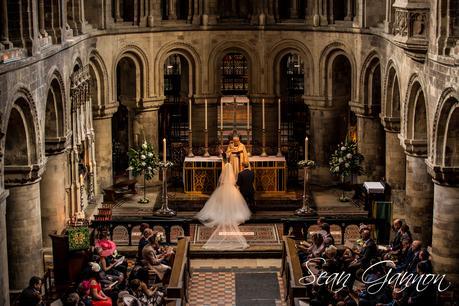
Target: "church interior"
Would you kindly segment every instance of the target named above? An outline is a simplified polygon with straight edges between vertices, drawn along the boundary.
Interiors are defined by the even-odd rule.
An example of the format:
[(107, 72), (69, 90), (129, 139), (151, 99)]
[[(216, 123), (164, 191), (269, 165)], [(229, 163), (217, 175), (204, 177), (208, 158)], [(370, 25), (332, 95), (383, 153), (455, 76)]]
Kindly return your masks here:
[[(459, 294), (459, 0), (0, 0), (0, 305), (103, 305), (275, 306), (288, 305), (457, 305)], [(235, 225), (238, 233), (215, 231), (196, 216), (223, 183), (223, 172), (228, 170), (252, 215)], [(244, 240), (245, 248), (224, 250), (205, 247), (215, 232), (223, 239), (236, 235)], [(400, 272), (423, 279), (426, 290), (418, 290), (415, 279), (400, 281)], [(371, 280), (384, 277), (393, 281), (372, 292)], [(239, 183), (246, 170), (251, 174), (249, 183)]]

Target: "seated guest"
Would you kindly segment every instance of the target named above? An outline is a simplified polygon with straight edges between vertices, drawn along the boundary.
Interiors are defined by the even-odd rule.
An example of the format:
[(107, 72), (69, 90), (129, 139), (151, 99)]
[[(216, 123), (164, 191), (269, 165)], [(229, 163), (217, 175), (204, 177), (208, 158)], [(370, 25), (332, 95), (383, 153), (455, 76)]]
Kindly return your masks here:
[(76, 293), (75, 292), (67, 295), (63, 300), (63, 306), (84, 306), (83, 302), (81, 301), (80, 296)]
[(29, 286), (22, 291), (20, 296), (19, 299), (19, 306), (40, 306), (44, 305), (41, 292), (42, 282), (41, 278), (37, 277), (38, 276), (33, 276), (29, 281)]
[(400, 249), (401, 245), (402, 236), (401, 231), (402, 221), (399, 219), (395, 219), (393, 222), (392, 228), (395, 233), (395, 234), (394, 238), (390, 244), (390, 251), (396, 251)]
[(130, 291), (139, 301), (145, 305), (159, 305), (160, 300), (162, 299), (163, 293), (159, 291), (159, 287), (155, 285), (149, 288), (146, 283), (138, 279), (133, 279), (130, 283)]
[(414, 240), (416, 241), (413, 241), (410, 248), (409, 249), (405, 258), (402, 262), (398, 262), (396, 268), (396, 272), (400, 272), (405, 271), (410, 273), (414, 273), (418, 262), (419, 262), (419, 253), (422, 247), (422, 242), (418, 240)]
[(113, 249), (117, 247), (113, 245), (109, 246), (109, 244), (105, 245), (105, 241), (102, 245), (106, 246), (106, 248), (100, 247), (95, 247), (95, 252), (99, 257), (97, 261), (100, 266), (102, 271), (106, 274), (114, 276), (119, 283), (122, 284), (125, 278), (124, 274), (127, 270), (127, 265), (120, 264), (118, 260), (113, 257)]
[(412, 235), (410, 231), (409, 226), (407, 224), (403, 224), (400, 229), (401, 236), (401, 240), (406, 239), (408, 239), (410, 242), (411, 244), (412, 240)]
[(84, 280), (78, 285), (77, 292), (83, 305), (86, 306), (91, 306), (91, 298), (90, 285), (90, 281), (88, 280)]
[(357, 306), (357, 304), (352, 298), (350, 295), (350, 292), (348, 288), (344, 288), (334, 294), (333, 298), (335, 302), (336, 303), (332, 305), (354, 306)]
[(426, 264), (427, 274), (432, 273), (433, 269), (432, 264), (430, 260), (430, 255), (427, 249), (426, 248), (422, 248), (418, 254), (419, 261), (420, 263), (423, 262)]
[(321, 257), (325, 249), (324, 239), (321, 233), (314, 233), (312, 237), (312, 245), (308, 248), (306, 249), (306, 253), (308, 256), (308, 258), (314, 258)]
[(376, 258), (378, 254), (378, 252), (376, 244), (372, 238), (371, 237), (370, 231), (368, 229), (364, 229), (362, 232), (361, 236), (363, 241), (363, 245), (358, 255), (358, 259), (354, 260), (354, 262), (350, 264), (352, 265), (364, 269), (368, 268), (370, 265), (371, 260)]
[(332, 273), (339, 272), (338, 262), (337, 257), (337, 249), (335, 246), (331, 245), (327, 247), (326, 247), (324, 252), (324, 256), (325, 262), (322, 267), (323, 269), (329, 273)]
[[(144, 246), (148, 244), (148, 237), (154, 234), (154, 232), (151, 228), (147, 227), (143, 230), (142, 229), (142, 225), (141, 226), (141, 237), (139, 241), (138, 248), (137, 259), (140, 260), (142, 259), (142, 251)], [(146, 224), (147, 226), (149, 225), (147, 224)], [(145, 223), (141, 223), (143, 224)]]
[(172, 268), (171, 267), (160, 262), (168, 256), (168, 253), (164, 253), (160, 255), (158, 255), (156, 250), (158, 246), (157, 235), (153, 235), (148, 238), (149, 245), (148, 243), (143, 249), (142, 252), (143, 261), (144, 260), (148, 269), (158, 275), (159, 279), (163, 280), (166, 273), (168, 271)]
[(334, 245), (334, 239), (330, 232), (330, 225), (327, 223), (322, 223), (321, 228), (321, 232), (323, 236), (324, 240), (325, 247), (327, 247), (331, 245)]
[(397, 287), (393, 289), (391, 294), (392, 298), (386, 303), (377, 303), (376, 306), (401, 306), (406, 304), (404, 301), (404, 294), (403, 296), (404, 291), (399, 287)]
[[(411, 294), (409, 294), (408, 305), (435, 305), (435, 284), (429, 282), (426, 288), (422, 290), (417, 290), (417, 288), (411, 288)], [(424, 262), (419, 262), (416, 266), (416, 270), (417, 274), (421, 276), (428, 273), (430, 268), (426, 261), (422, 261)], [(413, 287), (417, 287), (414, 285), (413, 283)]]
[(100, 266), (96, 263), (90, 263), (92, 270), (89, 281), (90, 281), (90, 289), (91, 305), (94, 306), (112, 306), (112, 302), (111, 298), (106, 295), (102, 290), (102, 288), (100, 282), (100, 277), (99, 273), (101, 270)]
[(397, 254), (396, 253), (397, 262), (403, 262), (406, 258), (408, 254), (409, 250), (411, 246), (411, 243), (409, 239), (403, 239), (401, 243), (401, 247)]

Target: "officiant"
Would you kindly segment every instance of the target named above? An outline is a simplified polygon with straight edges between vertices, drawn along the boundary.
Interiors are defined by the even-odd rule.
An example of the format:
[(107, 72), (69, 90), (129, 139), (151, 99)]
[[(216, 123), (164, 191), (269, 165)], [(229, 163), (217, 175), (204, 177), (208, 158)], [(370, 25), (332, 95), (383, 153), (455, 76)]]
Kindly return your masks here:
[(244, 144), (241, 143), (240, 140), (239, 136), (235, 135), (234, 135), (232, 139), (232, 141), (228, 146), (227, 150), (226, 151), (226, 159), (227, 157), (229, 163), (231, 163), (235, 176), (236, 178), (238, 174), (243, 169), (242, 164), (243, 163), (248, 163), (249, 161), (247, 152)]

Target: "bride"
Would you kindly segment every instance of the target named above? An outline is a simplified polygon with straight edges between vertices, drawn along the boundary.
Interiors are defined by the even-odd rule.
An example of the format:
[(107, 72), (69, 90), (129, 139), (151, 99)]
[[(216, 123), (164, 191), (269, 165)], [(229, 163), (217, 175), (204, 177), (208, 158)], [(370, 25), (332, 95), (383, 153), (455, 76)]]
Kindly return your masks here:
[(200, 212), (196, 216), (206, 227), (217, 227), (202, 248), (216, 250), (231, 250), (244, 249), (249, 246), (238, 227), (239, 224), (243, 223), (250, 218), (251, 213), (242, 195), (236, 187), (236, 181), (233, 169), (230, 163), (226, 163), (220, 176), (219, 185), (212, 194)]

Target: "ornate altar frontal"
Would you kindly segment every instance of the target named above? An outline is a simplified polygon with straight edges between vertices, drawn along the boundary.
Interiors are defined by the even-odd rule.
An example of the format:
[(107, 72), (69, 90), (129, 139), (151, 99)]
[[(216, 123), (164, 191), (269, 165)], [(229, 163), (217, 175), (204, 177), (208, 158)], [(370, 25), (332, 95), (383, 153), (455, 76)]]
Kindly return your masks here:
[[(189, 157), (185, 158), (183, 171), (184, 189), (184, 193), (210, 193), (216, 188), (220, 174), (222, 170), (222, 158), (215, 156), (209, 157)], [(254, 172), (255, 178), (254, 184), (257, 192), (275, 193), (287, 191), (287, 166), (285, 157), (268, 156), (266, 157), (254, 156), (249, 158), (251, 168)]]

